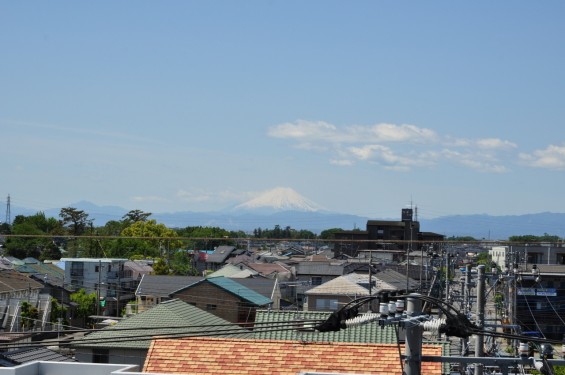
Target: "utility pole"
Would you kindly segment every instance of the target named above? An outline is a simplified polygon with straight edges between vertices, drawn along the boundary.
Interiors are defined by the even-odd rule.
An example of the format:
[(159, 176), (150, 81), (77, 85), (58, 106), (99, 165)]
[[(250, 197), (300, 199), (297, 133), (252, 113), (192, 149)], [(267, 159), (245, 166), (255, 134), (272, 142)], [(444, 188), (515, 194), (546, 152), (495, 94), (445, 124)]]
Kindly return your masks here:
[(449, 250), (446, 250), (446, 268), (445, 266), (446, 271), (445, 276), (446, 276), (445, 285), (445, 292), (446, 300), (449, 300), (450, 296), (449, 285), (450, 279), (449, 281), (450, 271), (450, 257)]
[(471, 287), (471, 265), (467, 263), (466, 267), (465, 278), (465, 285), (464, 298), (465, 302), (464, 309), (465, 313), (468, 313), (471, 309), (470, 297)]
[[(485, 265), (480, 265), (477, 267), (478, 271), (477, 294), (477, 320), (476, 324), (480, 332), (484, 329), (485, 301)], [(476, 335), (475, 352), (475, 357), (484, 357), (484, 336), (479, 334)], [(483, 365), (479, 363), (475, 363), (475, 375), (483, 375)]]
[[(462, 306), (462, 311), (466, 316), (471, 310), (470, 296), (471, 286), (471, 265), (467, 264), (465, 268), (465, 278), (463, 284), (463, 289), (462, 293), (463, 297)], [(461, 338), (461, 356), (467, 356), (469, 351), (469, 338)], [(462, 364), (462, 368), (466, 366)]]
[(101, 260), (99, 260), (98, 271), (98, 277), (97, 292), (96, 311), (97, 314), (95, 315), (99, 316), (100, 314), (100, 293), (101, 275)]
[(422, 338), (423, 326), (415, 319), (411, 319), (420, 315), (422, 307), (420, 296), (419, 294), (412, 294), (407, 297), (407, 319), (405, 323), (406, 335), (405, 360), (404, 375), (421, 375), (422, 348)]

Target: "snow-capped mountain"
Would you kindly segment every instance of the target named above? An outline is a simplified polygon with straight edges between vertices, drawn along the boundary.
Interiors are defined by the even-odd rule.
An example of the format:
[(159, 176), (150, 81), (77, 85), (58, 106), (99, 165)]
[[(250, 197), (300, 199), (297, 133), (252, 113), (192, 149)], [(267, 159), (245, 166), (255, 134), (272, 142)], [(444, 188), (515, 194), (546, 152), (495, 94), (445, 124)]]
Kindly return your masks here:
[(278, 187), (262, 193), (256, 197), (238, 205), (233, 208), (234, 211), (258, 211), (265, 212), (288, 211), (317, 212), (321, 210), (320, 206), (314, 202), (304, 197), (291, 188), (285, 187)]

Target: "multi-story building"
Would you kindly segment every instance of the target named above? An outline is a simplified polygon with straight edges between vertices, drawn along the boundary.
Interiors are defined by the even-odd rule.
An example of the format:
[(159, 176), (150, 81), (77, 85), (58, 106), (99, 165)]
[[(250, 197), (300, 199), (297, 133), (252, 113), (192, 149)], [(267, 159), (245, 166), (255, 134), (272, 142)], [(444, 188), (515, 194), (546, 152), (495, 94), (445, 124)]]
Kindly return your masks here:
[(509, 254), (510, 246), (493, 246), (489, 251), (489, 256), (491, 261), (504, 273), (508, 271), (509, 267), (508, 258), (509, 260)]
[(565, 298), (565, 265), (529, 265), (517, 267), (515, 274), (515, 315), (516, 321), (521, 327), (522, 331), (539, 332), (540, 336), (560, 341), (565, 335), (565, 326), (562, 321), (565, 314), (565, 306), (562, 302)]
[(121, 310), (127, 302), (135, 298), (134, 291), (137, 286), (131, 270), (124, 267), (128, 259), (90, 258), (62, 258), (61, 261), (65, 263), (65, 287), (76, 290), (84, 289), (88, 293), (96, 293), (98, 298), (102, 301), (104, 306), (99, 307), (98, 315), (121, 316)]
[(396, 261), (404, 258), (407, 251), (415, 250), (419, 250), (421, 246), (427, 243), (443, 241), (445, 236), (430, 232), (420, 232), (420, 223), (413, 218), (413, 209), (402, 209), (401, 217), (401, 221), (371, 220), (367, 222), (365, 231), (354, 230), (352, 231), (344, 231), (335, 233), (335, 256), (339, 257), (342, 255), (357, 257), (360, 250), (378, 250), (385, 251), (390, 254)]

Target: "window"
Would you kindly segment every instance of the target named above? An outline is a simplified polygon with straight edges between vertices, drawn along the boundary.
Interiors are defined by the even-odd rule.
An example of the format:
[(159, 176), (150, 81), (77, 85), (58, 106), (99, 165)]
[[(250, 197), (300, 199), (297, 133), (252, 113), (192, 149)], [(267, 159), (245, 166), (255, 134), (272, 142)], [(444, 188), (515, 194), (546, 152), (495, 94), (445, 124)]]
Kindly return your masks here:
[(311, 284), (314, 285), (321, 285), (322, 283), (322, 277), (320, 276), (313, 276), (311, 279)]
[(210, 311), (215, 310), (217, 309), (217, 305), (213, 304), (207, 304), (206, 306), (206, 310)]
[(338, 300), (336, 299), (331, 299), (320, 298), (316, 299), (316, 310), (321, 311), (333, 311), (337, 310), (338, 306)]
[(80, 277), (84, 276), (84, 264), (81, 262), (72, 262), (71, 264), (71, 268), (70, 273), (71, 271), (71, 276), (80, 276)]
[(93, 363), (109, 363), (109, 350), (107, 349), (94, 349), (93, 352)]
[(534, 264), (541, 263), (542, 259), (542, 254), (540, 253), (528, 253), (527, 262), (527, 263), (532, 264)]

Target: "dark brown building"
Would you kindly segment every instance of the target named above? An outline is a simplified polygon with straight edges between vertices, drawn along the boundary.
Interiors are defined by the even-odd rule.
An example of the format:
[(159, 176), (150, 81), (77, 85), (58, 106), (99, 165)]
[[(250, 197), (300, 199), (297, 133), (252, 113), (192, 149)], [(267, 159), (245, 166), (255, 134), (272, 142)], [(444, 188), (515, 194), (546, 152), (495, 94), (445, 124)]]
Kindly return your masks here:
[(254, 322), (255, 316), (255, 312), (257, 308), (266, 308), (273, 303), (272, 300), (237, 282), (231, 279), (223, 277), (212, 277), (200, 281), (183, 288), (170, 294), (170, 298), (177, 298), (204, 310), (230, 322), (241, 324)]
[(413, 220), (413, 209), (402, 209), (401, 217), (401, 221), (368, 220), (365, 231), (345, 231), (335, 233), (336, 244), (335, 249), (335, 256), (338, 257), (344, 255), (356, 257), (359, 250), (386, 250), (391, 252), (399, 257), (403, 256), (407, 250), (419, 250), (423, 242), (434, 242), (443, 241), (444, 237), (443, 235), (427, 232), (420, 232), (420, 223)]

